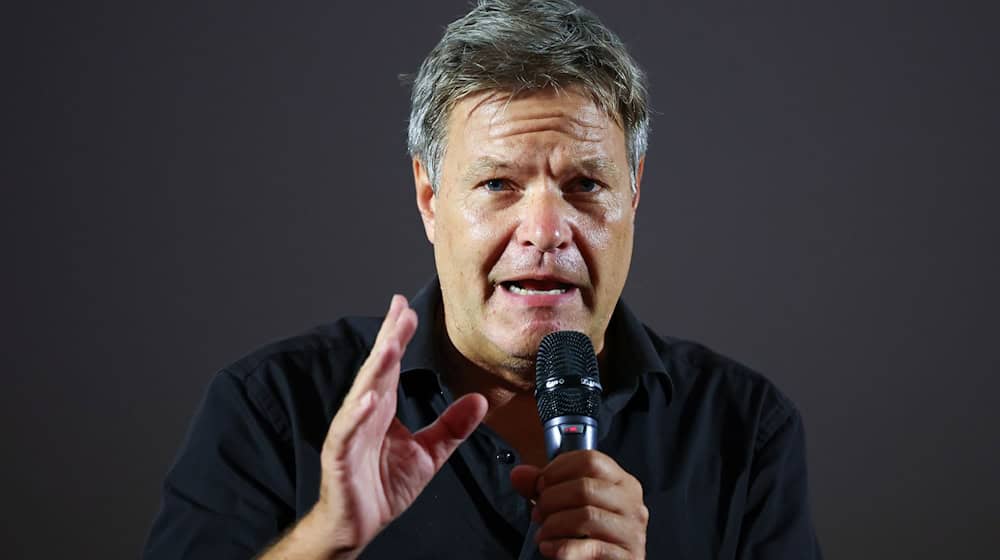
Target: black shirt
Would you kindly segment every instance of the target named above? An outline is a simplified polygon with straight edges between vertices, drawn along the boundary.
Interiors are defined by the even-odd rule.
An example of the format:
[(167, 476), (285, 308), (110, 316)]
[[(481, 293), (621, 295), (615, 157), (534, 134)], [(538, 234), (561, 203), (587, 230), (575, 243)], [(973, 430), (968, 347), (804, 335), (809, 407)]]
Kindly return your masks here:
[[(692, 559), (803, 559), (820, 557), (809, 508), (802, 419), (792, 403), (764, 377), (695, 343), (656, 336), (620, 300), (606, 332), (607, 356), (598, 448), (641, 482), (650, 516), (646, 549), (649, 558)], [(320, 452), (328, 428), (357, 371), (373, 345), (381, 318), (347, 318), (265, 347), (215, 375), (163, 486), (162, 507), (154, 522), (145, 549), (145, 558), (248, 558), (260, 552), (316, 503), (320, 481)], [(517, 453), (489, 428), (482, 424), (447, 462), (408, 510), (381, 532), (364, 550), (362, 558), (518, 558), (529, 527), (530, 505), (513, 488), (508, 474), (519, 461)], [(420, 323), (402, 362), (397, 417), (414, 432), (433, 421), (453, 399), (443, 382), (438, 339), (442, 332), (440, 285), (435, 281), (411, 301)]]

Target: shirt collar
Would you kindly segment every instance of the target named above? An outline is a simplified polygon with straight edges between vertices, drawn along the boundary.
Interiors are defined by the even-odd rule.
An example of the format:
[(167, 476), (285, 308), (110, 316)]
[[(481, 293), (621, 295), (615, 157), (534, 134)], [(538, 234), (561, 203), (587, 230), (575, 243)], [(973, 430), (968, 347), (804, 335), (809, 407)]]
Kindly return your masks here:
[[(608, 402), (618, 410), (632, 396), (646, 374), (664, 375), (671, 394), (673, 390), (672, 380), (652, 340), (652, 335), (621, 298), (619, 299), (608, 326), (606, 337), (608, 356), (606, 365), (614, 374), (613, 379), (606, 383), (605, 393), (621, 394), (625, 397), (618, 407)], [(411, 372), (421, 371), (434, 373), (439, 387), (442, 387), (440, 375), (444, 366), (438, 342), (439, 333), (444, 333), (443, 316), (441, 312), (441, 291), (439, 279), (436, 275), (409, 303), (418, 316), (418, 326), (401, 361), (401, 377)]]
[(605, 337), (605, 342), (608, 354), (605, 365), (614, 375), (602, 380), (606, 386), (603, 406), (609, 408), (611, 413), (617, 413), (635, 394), (639, 386), (648, 389), (647, 376), (662, 376), (667, 393), (666, 397), (668, 404), (673, 396), (673, 381), (653, 341), (655, 336), (639, 319), (624, 301), (620, 298), (612, 315)]
[(418, 326), (401, 360), (401, 375), (411, 371), (430, 371), (439, 374), (443, 369), (443, 362), (441, 358), (437, 341), (438, 333), (444, 333), (443, 318), (439, 312), (441, 305), (441, 292), (439, 278), (435, 275), (432, 280), (419, 291), (410, 302), (410, 306), (418, 316)]

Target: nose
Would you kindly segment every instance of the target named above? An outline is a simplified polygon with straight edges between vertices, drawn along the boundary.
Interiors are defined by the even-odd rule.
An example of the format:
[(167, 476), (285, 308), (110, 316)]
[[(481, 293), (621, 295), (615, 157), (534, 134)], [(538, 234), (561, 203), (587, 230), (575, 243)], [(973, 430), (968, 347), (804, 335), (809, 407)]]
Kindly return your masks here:
[(552, 252), (565, 247), (570, 243), (572, 236), (572, 231), (569, 220), (569, 206), (562, 196), (561, 192), (548, 189), (535, 191), (521, 200), (520, 219), (516, 232), (517, 242), (523, 246), (532, 246), (542, 252)]

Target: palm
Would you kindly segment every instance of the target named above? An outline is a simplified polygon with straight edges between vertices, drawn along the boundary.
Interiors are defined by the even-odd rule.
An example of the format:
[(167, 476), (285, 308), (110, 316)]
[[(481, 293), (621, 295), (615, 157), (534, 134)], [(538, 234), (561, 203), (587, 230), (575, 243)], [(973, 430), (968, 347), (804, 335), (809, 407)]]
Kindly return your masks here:
[[(364, 540), (370, 539), (379, 530), (409, 507), (433, 476), (437, 468), (429, 452), (421, 446), (407, 428), (394, 416), (396, 400), (394, 393), (391, 399), (377, 403), (371, 419), (358, 433), (358, 439), (364, 444), (345, 466), (350, 486), (346, 494)], [(382, 445), (371, 445), (377, 441)]]
[(409, 507), (455, 448), (475, 429), (486, 413), (486, 401), (481, 395), (467, 395), (449, 406), (433, 424), (413, 434), (395, 417), (400, 358), (416, 327), (416, 316), (410, 309), (400, 310), (395, 299), (372, 352), (359, 372), (355, 383), (331, 425), (322, 456), (324, 473), (321, 497), (349, 542), (363, 547), (385, 526)]

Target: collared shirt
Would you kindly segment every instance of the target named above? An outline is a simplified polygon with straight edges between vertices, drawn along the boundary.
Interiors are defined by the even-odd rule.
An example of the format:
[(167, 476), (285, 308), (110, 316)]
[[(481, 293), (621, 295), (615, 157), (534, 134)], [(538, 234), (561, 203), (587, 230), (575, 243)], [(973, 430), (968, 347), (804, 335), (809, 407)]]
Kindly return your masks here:
[[(802, 419), (792, 403), (762, 376), (695, 343), (657, 336), (619, 300), (606, 333), (607, 357), (601, 376), (605, 386), (599, 421), (598, 448), (641, 482), (650, 516), (647, 532), (647, 557), (676, 559), (798, 559), (821, 558), (809, 509)], [(163, 486), (162, 504), (146, 544), (144, 558), (248, 558), (260, 552), (313, 507), (318, 498), (321, 473), (320, 452), (331, 421), (374, 342), (381, 318), (347, 318), (265, 347), (215, 375)], [(530, 504), (513, 489), (509, 472), (520, 460), (516, 451), (492, 430), (481, 424), (439, 471), (412, 505), (369, 543), (361, 558), (519, 558), (529, 532)], [(435, 280), (410, 303), (419, 317), (418, 328), (402, 360), (397, 416), (413, 432), (431, 423), (453, 400), (445, 379), (439, 341), (443, 333), (440, 287)]]

